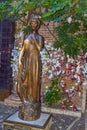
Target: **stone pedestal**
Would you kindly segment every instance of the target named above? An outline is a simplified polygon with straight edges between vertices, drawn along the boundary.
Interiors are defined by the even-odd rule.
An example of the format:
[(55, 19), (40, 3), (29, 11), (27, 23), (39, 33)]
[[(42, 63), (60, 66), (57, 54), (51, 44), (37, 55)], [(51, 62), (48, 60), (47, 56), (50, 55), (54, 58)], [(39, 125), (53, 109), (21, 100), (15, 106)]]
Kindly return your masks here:
[(27, 121), (30, 121), (38, 119), (40, 116), (41, 110), (41, 106), (39, 102), (33, 102), (35, 103), (31, 102), (33, 103), (26, 102), (26, 103), (20, 105), (19, 108), (19, 118)]
[(41, 113), (40, 118), (38, 120), (32, 121), (27, 121), (21, 120), (18, 116), (18, 110), (17, 112), (8, 117), (3, 123), (3, 130), (50, 130), (51, 123), (52, 119), (50, 114), (46, 113)]

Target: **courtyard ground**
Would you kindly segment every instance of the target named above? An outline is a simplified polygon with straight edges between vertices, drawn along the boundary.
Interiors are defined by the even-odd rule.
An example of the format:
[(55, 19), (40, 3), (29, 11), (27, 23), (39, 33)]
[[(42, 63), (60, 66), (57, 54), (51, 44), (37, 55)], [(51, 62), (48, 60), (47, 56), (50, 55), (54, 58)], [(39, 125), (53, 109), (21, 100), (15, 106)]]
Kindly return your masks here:
[[(52, 124), (50, 130), (87, 130), (87, 113), (86, 113), (84, 114), (83, 114), (81, 118), (77, 117), (70, 116), (57, 114), (52, 114)], [(11, 114), (15, 112), (17, 109), (16, 107), (11, 107), (4, 104), (4, 102), (0, 102), (0, 130), (2, 130), (2, 126), (3, 122), (6, 118), (7, 117)]]

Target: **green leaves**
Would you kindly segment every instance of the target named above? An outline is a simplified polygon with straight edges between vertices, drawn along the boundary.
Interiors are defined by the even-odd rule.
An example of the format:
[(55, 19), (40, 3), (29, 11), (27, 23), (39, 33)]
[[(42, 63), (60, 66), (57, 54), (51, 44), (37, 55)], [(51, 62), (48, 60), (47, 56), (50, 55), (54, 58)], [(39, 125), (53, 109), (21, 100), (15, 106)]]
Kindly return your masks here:
[(25, 5), (25, 9), (24, 10), (25, 12), (30, 11), (36, 8), (37, 6), (37, 2), (30, 2), (26, 4)]
[(0, 16), (1, 14), (0, 20), (9, 19), (10, 21), (10, 17), (12, 21), (13, 21), (25, 16), (24, 14), (26, 13), (22, 13), (22, 11), (24, 8), (25, 4), (23, 0), (19, 1), (20, 2), (15, 1), (11, 1), (9, 0), (5, 2), (1, 2), (0, 5)]
[[(43, 15), (41, 16), (43, 20), (47, 21), (54, 20), (56, 22), (63, 21), (73, 13), (73, 14), (82, 13), (82, 14), (87, 13), (87, 1), (85, 0), (84, 1), (80, 0), (75, 0), (77, 1), (71, 0), (54, 0), (56, 1), (52, 0), (34, 0), (27, 2), (24, 0), (16, 1), (18, 0), (12, 1), (13, 0), (9, 0), (5, 2), (1, 2), (0, 5), (0, 19), (6, 19), (4, 18), (8, 16), (9, 19), (11, 16), (11, 20), (13, 16), (14, 17), (16, 17), (13, 20), (16, 20), (20, 18), (20, 14), (22, 18), (23, 17), (28, 14), (26, 13), (37, 8), (41, 7), (41, 6), (47, 9), (47, 12)], [(40, 13), (41, 15), (41, 12)]]
[(58, 85), (58, 79), (56, 79), (52, 81), (52, 85), (53, 87)]
[(81, 49), (82, 49), (84, 54), (85, 53), (87, 52), (87, 34), (86, 32), (82, 33), (82, 29), (84, 31), (86, 30), (85, 27), (86, 25), (86, 27), (87, 29), (86, 23), (85, 25), (85, 26), (82, 27), (81, 28), (81, 23), (79, 23), (79, 21), (76, 22), (74, 21), (70, 24), (66, 22), (62, 22), (62, 25), (59, 27), (58, 27), (55, 29), (57, 33), (58, 37), (59, 40), (55, 42), (54, 47), (55, 48), (59, 48), (59, 47), (63, 49), (65, 53), (66, 54), (71, 55), (69, 56), (74, 57), (78, 55)]
[[(0, 3), (0, 20), (8, 19), (12, 21), (20, 20), (21, 21), (21, 25), (23, 25), (23, 30), (22, 30), (26, 35), (30, 33), (31, 30), (27, 23), (29, 22), (29, 18), (28, 14), (31, 15), (33, 14), (29, 12), (33, 12), (35, 13), (34, 9), (39, 9), (39, 12), (35, 14), (35, 15), (39, 16), (40, 14), (42, 23), (45, 21), (50, 21), (59, 22), (63, 23), (61, 24), (63, 25), (57, 28), (56, 27), (56, 31), (59, 39), (54, 45), (55, 48), (60, 48), (64, 49), (65, 53), (70, 55), (74, 57), (74, 56), (78, 55), (80, 49), (83, 49), (84, 54), (87, 50), (86, 44), (87, 42), (87, 30), (87, 16), (85, 16), (87, 13), (87, 0), (54, 0), (31, 0), (30, 2), (30, 0), (26, 2), (25, 0), (19, 0), (21, 1), (15, 0), (7, 0), (9, 1), (1, 2)], [(70, 18), (68, 17), (72, 17), (72, 21), (70, 24), (67, 22), (67, 18)], [(43, 15), (43, 9), (46, 9), (45, 13)], [(82, 26), (79, 25), (82, 23)], [(26, 20), (23, 19), (25, 18)], [(80, 31), (80, 35), (79, 33)]]
[(62, 96), (60, 92), (60, 89), (58, 87), (58, 79), (54, 79), (52, 82), (52, 87), (49, 87), (48, 91), (46, 93), (44, 100), (47, 105), (52, 105), (59, 102), (62, 98)]
[(48, 105), (52, 105), (56, 103), (60, 100), (61, 100), (61, 96), (58, 91), (60, 90), (56, 87), (53, 87), (52, 90), (47, 92), (46, 95), (45, 101)]
[(7, 6), (8, 8), (9, 2), (5, 1), (7, 2), (0, 2), (0, 20), (3, 20), (6, 16), (7, 18), (6, 14), (9, 12), (7, 11), (6, 10)]
[(31, 26), (27, 26), (27, 27), (23, 29), (23, 33), (26, 35), (29, 35), (30, 34), (32, 30)]
[[(59, 1), (61, 0), (56, 0), (52, 3), (50, 3), (50, 8), (49, 6), (50, 9), (47, 13), (42, 16), (43, 19), (46, 20), (55, 20), (53, 21), (57, 22), (61, 21), (65, 19), (67, 15), (68, 14), (64, 12), (70, 11), (70, 7), (72, 4), (71, 0), (70, 1), (66, 0), (65, 1), (63, 0)], [(45, 2), (47, 6), (48, 2), (47, 0), (47, 3)], [(67, 11), (65, 11), (66, 9), (67, 7)], [(63, 14), (63, 18), (62, 16)]]
[(62, 97), (59, 91), (58, 87), (50, 87), (48, 92), (47, 92), (45, 97), (44, 100), (46, 104), (50, 106), (54, 104), (59, 102), (62, 98)]

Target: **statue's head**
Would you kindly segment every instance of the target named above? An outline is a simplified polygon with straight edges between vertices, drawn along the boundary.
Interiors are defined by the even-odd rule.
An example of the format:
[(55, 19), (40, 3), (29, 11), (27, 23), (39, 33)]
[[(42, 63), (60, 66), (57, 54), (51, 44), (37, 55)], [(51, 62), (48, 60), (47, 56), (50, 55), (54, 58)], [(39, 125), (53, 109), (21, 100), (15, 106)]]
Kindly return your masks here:
[(38, 30), (40, 26), (40, 22), (38, 18), (32, 18), (30, 23), (32, 27), (33, 30)]

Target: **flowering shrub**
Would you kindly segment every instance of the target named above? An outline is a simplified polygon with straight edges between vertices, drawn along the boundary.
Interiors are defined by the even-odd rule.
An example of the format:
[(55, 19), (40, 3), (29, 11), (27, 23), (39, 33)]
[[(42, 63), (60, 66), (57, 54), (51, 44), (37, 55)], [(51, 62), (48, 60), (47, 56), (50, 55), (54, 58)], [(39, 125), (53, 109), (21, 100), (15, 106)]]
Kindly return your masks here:
[(44, 101), (47, 105), (51, 105), (57, 103), (58, 103), (58, 100), (59, 102), (62, 98), (62, 94), (61, 96), (60, 89), (58, 87), (58, 80), (54, 80), (52, 81), (52, 85), (53, 86), (49, 87), (48, 91), (47, 91), (45, 96)]

